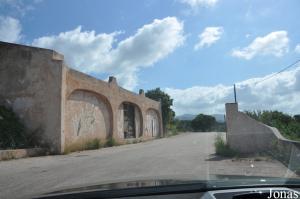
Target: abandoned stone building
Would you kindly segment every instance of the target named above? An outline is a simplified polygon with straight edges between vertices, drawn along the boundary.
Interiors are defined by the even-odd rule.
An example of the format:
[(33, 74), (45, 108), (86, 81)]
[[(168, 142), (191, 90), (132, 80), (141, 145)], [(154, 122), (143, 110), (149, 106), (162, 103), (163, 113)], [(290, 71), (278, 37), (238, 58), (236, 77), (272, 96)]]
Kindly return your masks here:
[(121, 143), (129, 139), (151, 139), (162, 135), (162, 126), (161, 103), (145, 97), (143, 90), (136, 94), (118, 86), (116, 78), (110, 77), (108, 82), (100, 80), (72, 69), (66, 66), (63, 55), (52, 50), (33, 47), (15, 44), (0, 42), (0, 102), (12, 107), (30, 132), (37, 134), (40, 142), (46, 144), (54, 153), (62, 153), (67, 146), (79, 140), (84, 140), (96, 138), (103, 139), (113, 138)]

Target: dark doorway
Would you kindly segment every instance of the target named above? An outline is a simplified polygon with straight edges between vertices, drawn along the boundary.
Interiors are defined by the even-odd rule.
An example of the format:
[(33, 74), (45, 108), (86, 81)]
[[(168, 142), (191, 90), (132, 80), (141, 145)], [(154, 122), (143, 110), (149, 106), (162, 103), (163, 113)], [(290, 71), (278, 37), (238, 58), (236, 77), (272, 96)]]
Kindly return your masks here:
[(134, 105), (128, 103), (124, 103), (123, 105), (124, 111), (124, 138), (134, 138), (136, 137), (135, 124), (135, 109)]

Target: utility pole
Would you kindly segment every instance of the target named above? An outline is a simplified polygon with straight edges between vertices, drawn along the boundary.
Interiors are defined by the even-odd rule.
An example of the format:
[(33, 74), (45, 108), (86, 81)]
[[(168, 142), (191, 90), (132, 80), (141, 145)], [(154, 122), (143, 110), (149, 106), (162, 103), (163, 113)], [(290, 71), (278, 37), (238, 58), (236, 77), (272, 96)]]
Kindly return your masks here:
[(236, 87), (234, 83), (234, 95), (235, 103), (237, 103), (236, 94)]

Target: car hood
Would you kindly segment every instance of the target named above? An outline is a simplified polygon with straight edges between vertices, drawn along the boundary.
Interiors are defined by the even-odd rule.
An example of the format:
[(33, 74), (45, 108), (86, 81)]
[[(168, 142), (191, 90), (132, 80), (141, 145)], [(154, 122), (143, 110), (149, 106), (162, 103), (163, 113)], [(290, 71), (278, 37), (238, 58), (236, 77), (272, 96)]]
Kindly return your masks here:
[(80, 186), (64, 188), (46, 194), (55, 194), (75, 192), (79, 192), (95, 190), (101, 191), (110, 190), (130, 189), (137, 188), (156, 187), (190, 185), (197, 185), (199, 189), (204, 190), (209, 190), (221, 188), (243, 187), (260, 186), (272, 186), (277, 185), (279, 186), (300, 185), (300, 179), (294, 178), (278, 178), (272, 177), (250, 176), (228, 175), (214, 175), (210, 176), (210, 180), (192, 180), (170, 179), (154, 179), (132, 180), (101, 184), (84, 185)]

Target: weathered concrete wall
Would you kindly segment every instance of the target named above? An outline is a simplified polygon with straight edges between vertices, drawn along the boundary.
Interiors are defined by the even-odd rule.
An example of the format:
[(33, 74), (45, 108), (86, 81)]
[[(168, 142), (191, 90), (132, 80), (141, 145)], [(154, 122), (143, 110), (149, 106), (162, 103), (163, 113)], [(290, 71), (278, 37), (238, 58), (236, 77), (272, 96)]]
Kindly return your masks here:
[[(152, 109), (158, 112), (156, 113), (161, 115), (160, 103), (156, 101), (150, 99), (146, 97), (143, 93), (137, 94), (131, 92), (118, 86), (115, 78), (111, 78), (108, 83), (101, 80), (96, 79), (92, 77), (72, 69), (68, 69), (67, 75), (66, 86), (66, 96), (68, 96), (75, 90), (84, 90), (90, 92), (101, 94), (108, 107), (111, 108), (111, 114), (110, 118), (111, 124), (111, 131), (109, 135), (114, 138), (118, 141), (122, 142), (124, 138), (123, 129), (123, 123), (124, 119), (123, 114), (123, 103), (129, 103), (135, 105), (135, 122), (136, 136), (137, 138), (141, 136), (146, 139), (153, 137), (146, 133), (147, 126), (146, 122), (146, 113), (148, 109)], [(161, 116), (158, 116), (159, 119), (157, 127), (157, 136), (162, 136), (162, 126)], [(66, 128), (65, 131), (67, 135), (69, 130)]]
[(234, 103), (228, 103), (224, 106), (226, 106), (226, 114), (227, 136), (227, 142), (233, 149), (237, 150), (242, 153), (249, 153), (262, 151), (267, 150), (270, 146), (271, 140), (278, 138), (274, 133), (274, 129), (262, 123), (257, 121), (243, 113), (238, 111), (238, 104)]
[(138, 138), (142, 136), (143, 132), (142, 125), (142, 121), (141, 110), (136, 106), (134, 107), (135, 115), (135, 124), (136, 134), (136, 138)]
[(61, 151), (61, 114), (62, 88), (63, 84), (62, 80), (64, 69), (63, 60), (63, 56), (51, 50), (36, 48), (2, 42), (0, 42), (0, 100), (5, 104), (12, 107), (15, 112), (17, 113), (31, 133), (36, 134), (42, 144), (50, 146), (51, 151), (56, 152)]
[(227, 142), (231, 148), (241, 153), (249, 153), (266, 152), (270, 154), (277, 159), (283, 163), (290, 169), (299, 173), (300, 163), (300, 142), (290, 140), (283, 137), (279, 131), (275, 128), (264, 124), (255, 120), (244, 113), (238, 111), (238, 104), (234, 103), (228, 103), (225, 105), (226, 109), (226, 118), (227, 132), (226, 136)]
[(88, 92), (89, 91), (76, 90), (69, 96), (66, 102), (65, 119), (65, 142), (68, 143), (75, 142), (79, 139), (84, 139), (95, 138), (106, 139), (111, 131), (111, 126), (110, 122), (111, 114), (111, 110), (109, 107), (101, 97), (94, 93)]
[(155, 137), (159, 136), (159, 123), (160, 119), (159, 118), (159, 114), (156, 110), (150, 109), (146, 111), (146, 135), (150, 137)]
[[(69, 68), (65, 64), (63, 60), (63, 56), (51, 50), (0, 42), (0, 102), (4, 103), (12, 107), (30, 131), (38, 135), (41, 143), (48, 145), (51, 151), (59, 153), (63, 152), (66, 146), (81, 140), (97, 138), (103, 139), (110, 138), (114, 138), (118, 141), (124, 141), (124, 123), (123, 111), (122, 104), (127, 103), (134, 105), (134, 121), (135, 137), (149, 139), (163, 135), (161, 111), (161, 106), (159, 102), (150, 99), (146, 97), (143, 91), (138, 94), (129, 91), (118, 86), (116, 79), (110, 76), (109, 82), (103, 81)], [(155, 121), (155, 131), (151, 133), (147, 134), (147, 126), (150, 124), (146, 122), (147, 110), (152, 110), (156, 112)]]
[(41, 156), (46, 154), (46, 150), (42, 148), (30, 148), (28, 149), (14, 149), (4, 150), (0, 150), (0, 161), (3, 160), (17, 159), (21, 158), (30, 157)]

